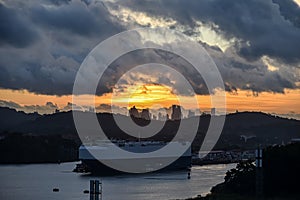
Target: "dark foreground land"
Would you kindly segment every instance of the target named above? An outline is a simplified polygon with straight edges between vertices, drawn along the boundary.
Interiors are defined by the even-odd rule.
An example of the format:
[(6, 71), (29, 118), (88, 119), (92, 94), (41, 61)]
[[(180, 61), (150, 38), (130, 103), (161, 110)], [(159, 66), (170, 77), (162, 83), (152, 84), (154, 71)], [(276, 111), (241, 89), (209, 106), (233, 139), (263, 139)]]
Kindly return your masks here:
[[(204, 197), (196, 197), (188, 200), (251, 200), (255, 199), (276, 200), (295, 200), (300, 199), (299, 181), (300, 179), (300, 144), (298, 143), (281, 146), (276, 146), (265, 148), (263, 155), (263, 168), (261, 169), (262, 176), (258, 176), (258, 172), (256, 166), (250, 161), (242, 162), (238, 164), (236, 168), (229, 171), (226, 174), (224, 182), (212, 188), (211, 193)], [(262, 181), (259, 184), (258, 181)]]

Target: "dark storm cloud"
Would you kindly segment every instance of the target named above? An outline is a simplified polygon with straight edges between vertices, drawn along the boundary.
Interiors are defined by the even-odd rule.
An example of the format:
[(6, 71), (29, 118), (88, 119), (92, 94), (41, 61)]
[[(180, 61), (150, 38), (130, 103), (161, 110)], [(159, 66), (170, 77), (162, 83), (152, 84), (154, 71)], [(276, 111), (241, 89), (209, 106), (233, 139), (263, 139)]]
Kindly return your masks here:
[(66, 4), (59, 6), (54, 9), (39, 5), (40, 6), (34, 6), (31, 12), (31, 17), (32, 21), (38, 23), (38, 25), (44, 26), (49, 29), (64, 30), (69, 32), (68, 34), (77, 34), (87, 36), (95, 35), (100, 34), (112, 34), (110, 33), (121, 31), (120, 27), (111, 25), (111, 21), (109, 17), (109, 13), (103, 5), (104, 4), (98, 4), (98, 6), (88, 6), (84, 3), (79, 1), (74, 1), (74, 2)]
[(34, 30), (30, 24), (21, 14), (17, 13), (17, 11), (13, 9), (8, 8), (4, 5), (0, 3), (0, 46), (7, 45), (12, 45), (18, 48), (22, 48), (27, 46), (34, 42), (37, 39), (38, 35), (36, 31), (34, 31)]
[[(119, 1), (124, 6), (128, 6), (128, 8), (137, 11), (145, 12), (153, 16), (170, 17), (177, 20), (180, 24), (188, 25), (192, 27), (195, 26), (195, 19), (205, 23), (216, 23), (215, 30), (223, 35), (226, 39), (235, 38), (239, 39), (235, 47), (240, 55), (250, 60), (254, 60), (266, 55), (273, 57), (288, 63), (295, 63), (300, 61), (300, 29), (289, 21), (299, 20), (290, 15), (298, 8), (295, 4), (291, 4), (291, 0), (276, 4), (269, 0), (249, 0), (245, 1), (227, 0), (208, 0), (204, 1), (194, 0), (185, 1), (177, 0), (157, 0), (149, 1), (132, 0), (128, 1)], [(283, 6), (289, 4), (289, 6)], [(275, 2), (280, 2), (279, 0)]]
[(273, 2), (279, 5), (279, 8), (280, 12), (284, 18), (288, 20), (293, 23), (293, 25), (298, 27), (299, 29), (300, 27), (300, 7), (292, 0), (273, 0)]
[[(205, 95), (209, 94), (206, 84), (200, 74), (185, 60), (177, 55), (159, 50), (147, 49), (132, 52), (121, 57), (111, 64), (110, 69), (106, 71), (100, 83), (102, 90), (100, 88), (97, 90), (103, 92), (104, 87), (108, 92), (112, 92), (114, 85), (124, 73), (125, 73), (133, 67), (147, 63), (160, 63), (171, 67), (179, 72), (190, 83), (193, 88), (193, 91), (189, 91), (183, 82), (176, 76), (166, 69), (160, 68), (159, 70), (151, 68), (151, 64), (147, 68), (138, 70), (138, 72), (145, 75), (150, 74), (156, 78), (154, 83), (152, 78), (141, 76), (135, 73), (128, 75), (124, 86), (140, 82), (147, 84), (152, 84), (159, 83), (173, 88), (174, 93), (188, 96), (193, 94), (193, 93)], [(296, 75), (298, 69), (290, 66), (283, 65), (275, 71), (270, 71), (267, 65), (260, 61), (251, 62), (238, 56), (234, 56), (234, 49), (231, 48), (224, 52), (217, 48), (203, 43), (204, 47), (216, 64), (222, 76), (226, 91), (227, 91), (237, 95), (238, 89), (242, 89), (252, 91), (255, 96), (264, 91), (278, 93), (284, 93), (284, 88), (292, 89), (299, 88), (295, 83), (300, 81), (300, 77)]]
[[(195, 19), (208, 24), (212, 23), (218, 26), (213, 26), (217, 32), (223, 35), (226, 39), (237, 38), (235, 45), (224, 52), (217, 47), (203, 44), (216, 63), (224, 80), (226, 90), (235, 93), (239, 89), (252, 90), (254, 94), (264, 91), (277, 92), (283, 93), (285, 88), (297, 88), (294, 82), (299, 82), (299, 71), (292, 64), (300, 60), (300, 53), (299, 8), (292, 1), (274, 0), (251, 0), (247, 1), (223, 0), (209, 0), (205, 1), (191, 0), (187, 1), (177, 0), (148, 1), (140, 0), (122, 1), (115, 3), (74, 0), (50, 0), (44, 1), (32, 0), (20, 1), (5, 1), (0, 6), (0, 88), (19, 89), (25, 89), (40, 94), (62, 95), (71, 94), (74, 80), (78, 69), (85, 56), (100, 42), (109, 37), (126, 29), (123, 22), (112, 16), (106, 6), (111, 4), (127, 6), (133, 10), (145, 12), (155, 18), (168, 17), (175, 19), (179, 25), (191, 26), (190, 31), (183, 30), (192, 37), (198, 32), (193, 32)], [(120, 71), (113, 67), (107, 71), (107, 76), (102, 79), (102, 87), (98, 91), (98, 95), (111, 91), (121, 75), (125, 73), (129, 66), (136, 64), (156, 61), (163, 64), (170, 65), (187, 77), (198, 94), (207, 94), (207, 89), (201, 77), (188, 68), (184, 62), (175, 56), (157, 51), (137, 55), (133, 54), (124, 60), (119, 60), (115, 64), (123, 67)], [(181, 82), (172, 82), (169, 77), (162, 76), (157, 72), (157, 82), (177, 88), (178, 93), (187, 95), (191, 93), (180, 86)], [(276, 59), (278, 71), (269, 71), (266, 65), (259, 59), (263, 54)], [(144, 77), (131, 77), (137, 79), (151, 83), (151, 80), (142, 80)]]
[[(99, 86), (97, 90), (99, 93), (106, 92), (112, 92), (116, 83), (120, 84), (118, 90), (127, 85), (135, 85), (136, 83), (153, 84), (162, 84), (173, 88), (173, 92), (177, 94), (189, 96), (195, 94), (209, 94), (206, 86), (204, 81), (193, 66), (187, 61), (181, 57), (170, 52), (160, 50), (152, 49), (145, 49), (141, 50), (137, 50), (124, 55), (120, 57), (111, 64), (102, 77), (100, 81)], [(162, 67), (158, 68), (148, 63), (157, 63), (168, 66), (175, 70), (180, 74), (188, 81), (193, 88), (193, 92), (186, 87), (184, 80), (182, 80), (180, 75)], [(137, 66), (143, 65), (147, 65), (146, 67), (138, 69), (135, 73), (129, 73), (126, 80), (120, 79), (126, 83), (122, 85), (124, 83), (118, 81), (125, 73)]]
[(27, 60), (27, 55), (25, 55), (25, 58), (11, 59), (13, 55), (14, 56), (18, 56), (10, 52), (0, 53), (0, 63), (1, 73), (0, 86), (4, 88), (17, 89), (26, 89), (32, 92), (43, 94), (54, 94), (59, 95), (70, 94), (72, 90), (73, 85), (72, 81), (74, 80), (79, 63), (75, 62), (73, 59), (63, 56), (56, 59), (50, 55), (46, 55), (46, 56), (39, 59), (31, 60)]
[(67, 4), (72, 0), (47, 0), (51, 3), (57, 5)]
[(5, 1), (0, 8), (0, 64), (0, 88), (19, 89), (26, 89), (32, 92), (42, 94), (51, 94), (60, 95), (71, 94), (75, 77), (80, 64), (91, 49), (104, 39), (125, 29), (110, 15), (105, 7), (103, 3), (92, 3), (88, 1), (72, 0), (74, 1), (40, 1), (30, 0), (25, 3), (22, 1)]
[(267, 65), (260, 60), (256, 61), (249, 61), (240, 57), (234, 56), (234, 49), (230, 48), (223, 52), (219, 51), (214, 48), (212, 48), (208, 45), (203, 45), (215, 62), (221, 74), (225, 84), (225, 89), (230, 92), (235, 93), (237, 92), (237, 89), (241, 89), (248, 90), (252, 91), (255, 96), (264, 91), (278, 93), (284, 93), (284, 89), (294, 89), (299, 88), (295, 83), (300, 81), (300, 77), (296, 74), (300, 71), (295, 67), (289, 66), (285, 64), (278, 64), (278, 70), (272, 71), (269, 70)]

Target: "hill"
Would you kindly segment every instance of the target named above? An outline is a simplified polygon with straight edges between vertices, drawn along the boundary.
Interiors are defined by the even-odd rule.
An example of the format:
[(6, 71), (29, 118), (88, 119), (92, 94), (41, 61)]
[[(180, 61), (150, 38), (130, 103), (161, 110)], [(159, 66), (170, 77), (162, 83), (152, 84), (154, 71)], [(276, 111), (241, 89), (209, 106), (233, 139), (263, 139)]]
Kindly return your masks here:
[(42, 116), (37, 113), (26, 113), (22, 111), (17, 111), (14, 109), (4, 107), (0, 107), (0, 119), (1, 117), (0, 124), (0, 132), (9, 131), (13, 130), (13, 129), (17, 130), (19, 128), (16, 128), (23, 125), (21, 124), (31, 123), (29, 122), (34, 121), (38, 118)]
[(237, 145), (244, 148), (251, 148), (255, 147), (259, 144), (266, 146), (277, 144), (289, 143), (292, 138), (300, 138), (300, 121), (292, 119), (283, 118), (264, 113), (258, 112), (241, 112), (227, 115), (224, 127), (218, 145), (217, 143), (218, 148), (225, 148), (226, 144), (233, 145)]
[[(258, 144), (269, 145), (287, 143), (293, 138), (300, 138), (300, 121), (292, 119), (283, 118), (259, 112), (240, 112), (227, 115), (221, 136), (216, 146), (217, 149), (232, 148), (252, 148)], [(27, 114), (23, 112), (18, 112), (12, 109), (4, 108), (0, 108), (0, 115), (1, 119), (0, 128), (0, 134), (7, 133), (18, 133), (38, 135), (62, 135), (72, 137), (77, 137), (77, 132), (73, 120), (72, 111), (57, 113), (49, 115)], [(98, 113), (97, 115), (99, 123), (106, 134), (109, 138), (130, 139), (135, 139), (122, 131), (115, 122), (112, 114), (106, 113)], [(157, 126), (163, 126), (163, 129), (149, 140), (170, 140), (173, 138), (177, 131), (180, 121), (173, 121), (169, 120), (163, 125), (163, 122), (159, 121), (152, 121)], [(201, 116), (197, 135), (195, 141), (196, 146), (200, 145), (206, 133), (211, 118), (210, 114)], [(143, 126), (148, 124), (148, 121), (141, 119), (133, 119), (136, 123)], [(84, 117), (88, 118), (93, 114), (88, 112), (82, 113)], [(131, 119), (128, 117), (119, 115), (118, 117), (125, 121)], [(97, 132), (90, 130), (92, 136), (97, 136)], [(190, 119), (182, 119), (186, 120)]]

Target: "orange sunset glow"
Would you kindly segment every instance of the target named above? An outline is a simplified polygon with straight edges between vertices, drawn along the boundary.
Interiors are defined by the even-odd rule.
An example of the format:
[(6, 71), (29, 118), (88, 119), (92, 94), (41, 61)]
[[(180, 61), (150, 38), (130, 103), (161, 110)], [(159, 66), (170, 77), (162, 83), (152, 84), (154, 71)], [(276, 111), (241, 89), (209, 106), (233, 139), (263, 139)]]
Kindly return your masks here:
[[(253, 96), (251, 91), (239, 90), (234, 94), (226, 92), (226, 100), (227, 112), (233, 112), (237, 110), (242, 111), (258, 111), (281, 114), (293, 112), (296, 113), (300, 113), (300, 92), (299, 88), (294, 90), (285, 90), (285, 94), (272, 93), (268, 92), (262, 92), (257, 96)], [(130, 93), (120, 93), (116, 94), (108, 93), (101, 96), (95, 96), (95, 106), (102, 104), (112, 104), (128, 108), (134, 105), (139, 108), (149, 108), (157, 104), (163, 107), (168, 107), (179, 102), (175, 94), (172, 93), (171, 88), (160, 85), (141, 85), (129, 88)], [(20, 104), (21, 106), (36, 105), (45, 105), (48, 101), (56, 104), (59, 108), (63, 108), (68, 102), (72, 102), (72, 95), (67, 95), (61, 96), (36, 94), (23, 90), (17, 90), (1, 89), (0, 92), (1, 96), (1, 100), (14, 102)], [(199, 106), (201, 111), (209, 111), (211, 107), (210, 96), (206, 95), (197, 95)], [(185, 97), (181, 96), (180, 98), (188, 102), (191, 97)], [(83, 97), (82, 105), (91, 105), (91, 103), (86, 101), (85, 102)], [(196, 105), (190, 105), (185, 109), (195, 109)]]
[(155, 84), (145, 84), (147, 85), (142, 85), (132, 86), (128, 87), (127, 90), (121, 93), (114, 94), (112, 97), (112, 103), (121, 107), (131, 107), (135, 106), (140, 109), (147, 108), (149, 108), (157, 104), (162, 106), (163, 107), (168, 107), (171, 105), (175, 104), (179, 104), (179, 102), (177, 96), (173, 93), (171, 88), (166, 86)]

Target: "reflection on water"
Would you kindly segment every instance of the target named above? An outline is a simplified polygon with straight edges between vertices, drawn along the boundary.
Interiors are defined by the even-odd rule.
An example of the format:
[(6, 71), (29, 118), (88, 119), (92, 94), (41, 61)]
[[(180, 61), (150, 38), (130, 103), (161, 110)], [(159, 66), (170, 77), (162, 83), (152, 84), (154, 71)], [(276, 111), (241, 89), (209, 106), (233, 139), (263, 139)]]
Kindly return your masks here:
[[(97, 177), (78, 174), (71, 172), (76, 163), (66, 163), (62, 164), (46, 164), (24, 165), (0, 165), (0, 199), (11, 200), (21, 199), (24, 200), (41, 199), (46, 200), (60, 199), (89, 200), (91, 194), (86, 194), (82, 191), (90, 189), (90, 179), (101, 180), (103, 188), (102, 200), (130, 200), (175, 199), (182, 199), (195, 196), (201, 194), (208, 193), (211, 187), (223, 181), (226, 171), (234, 167), (236, 164), (221, 165), (199, 166), (193, 167), (191, 171), (191, 179), (187, 179), (187, 172), (182, 172), (158, 173), (138, 175), (122, 175), (110, 177)], [(59, 192), (52, 192), (53, 188), (59, 188)]]

